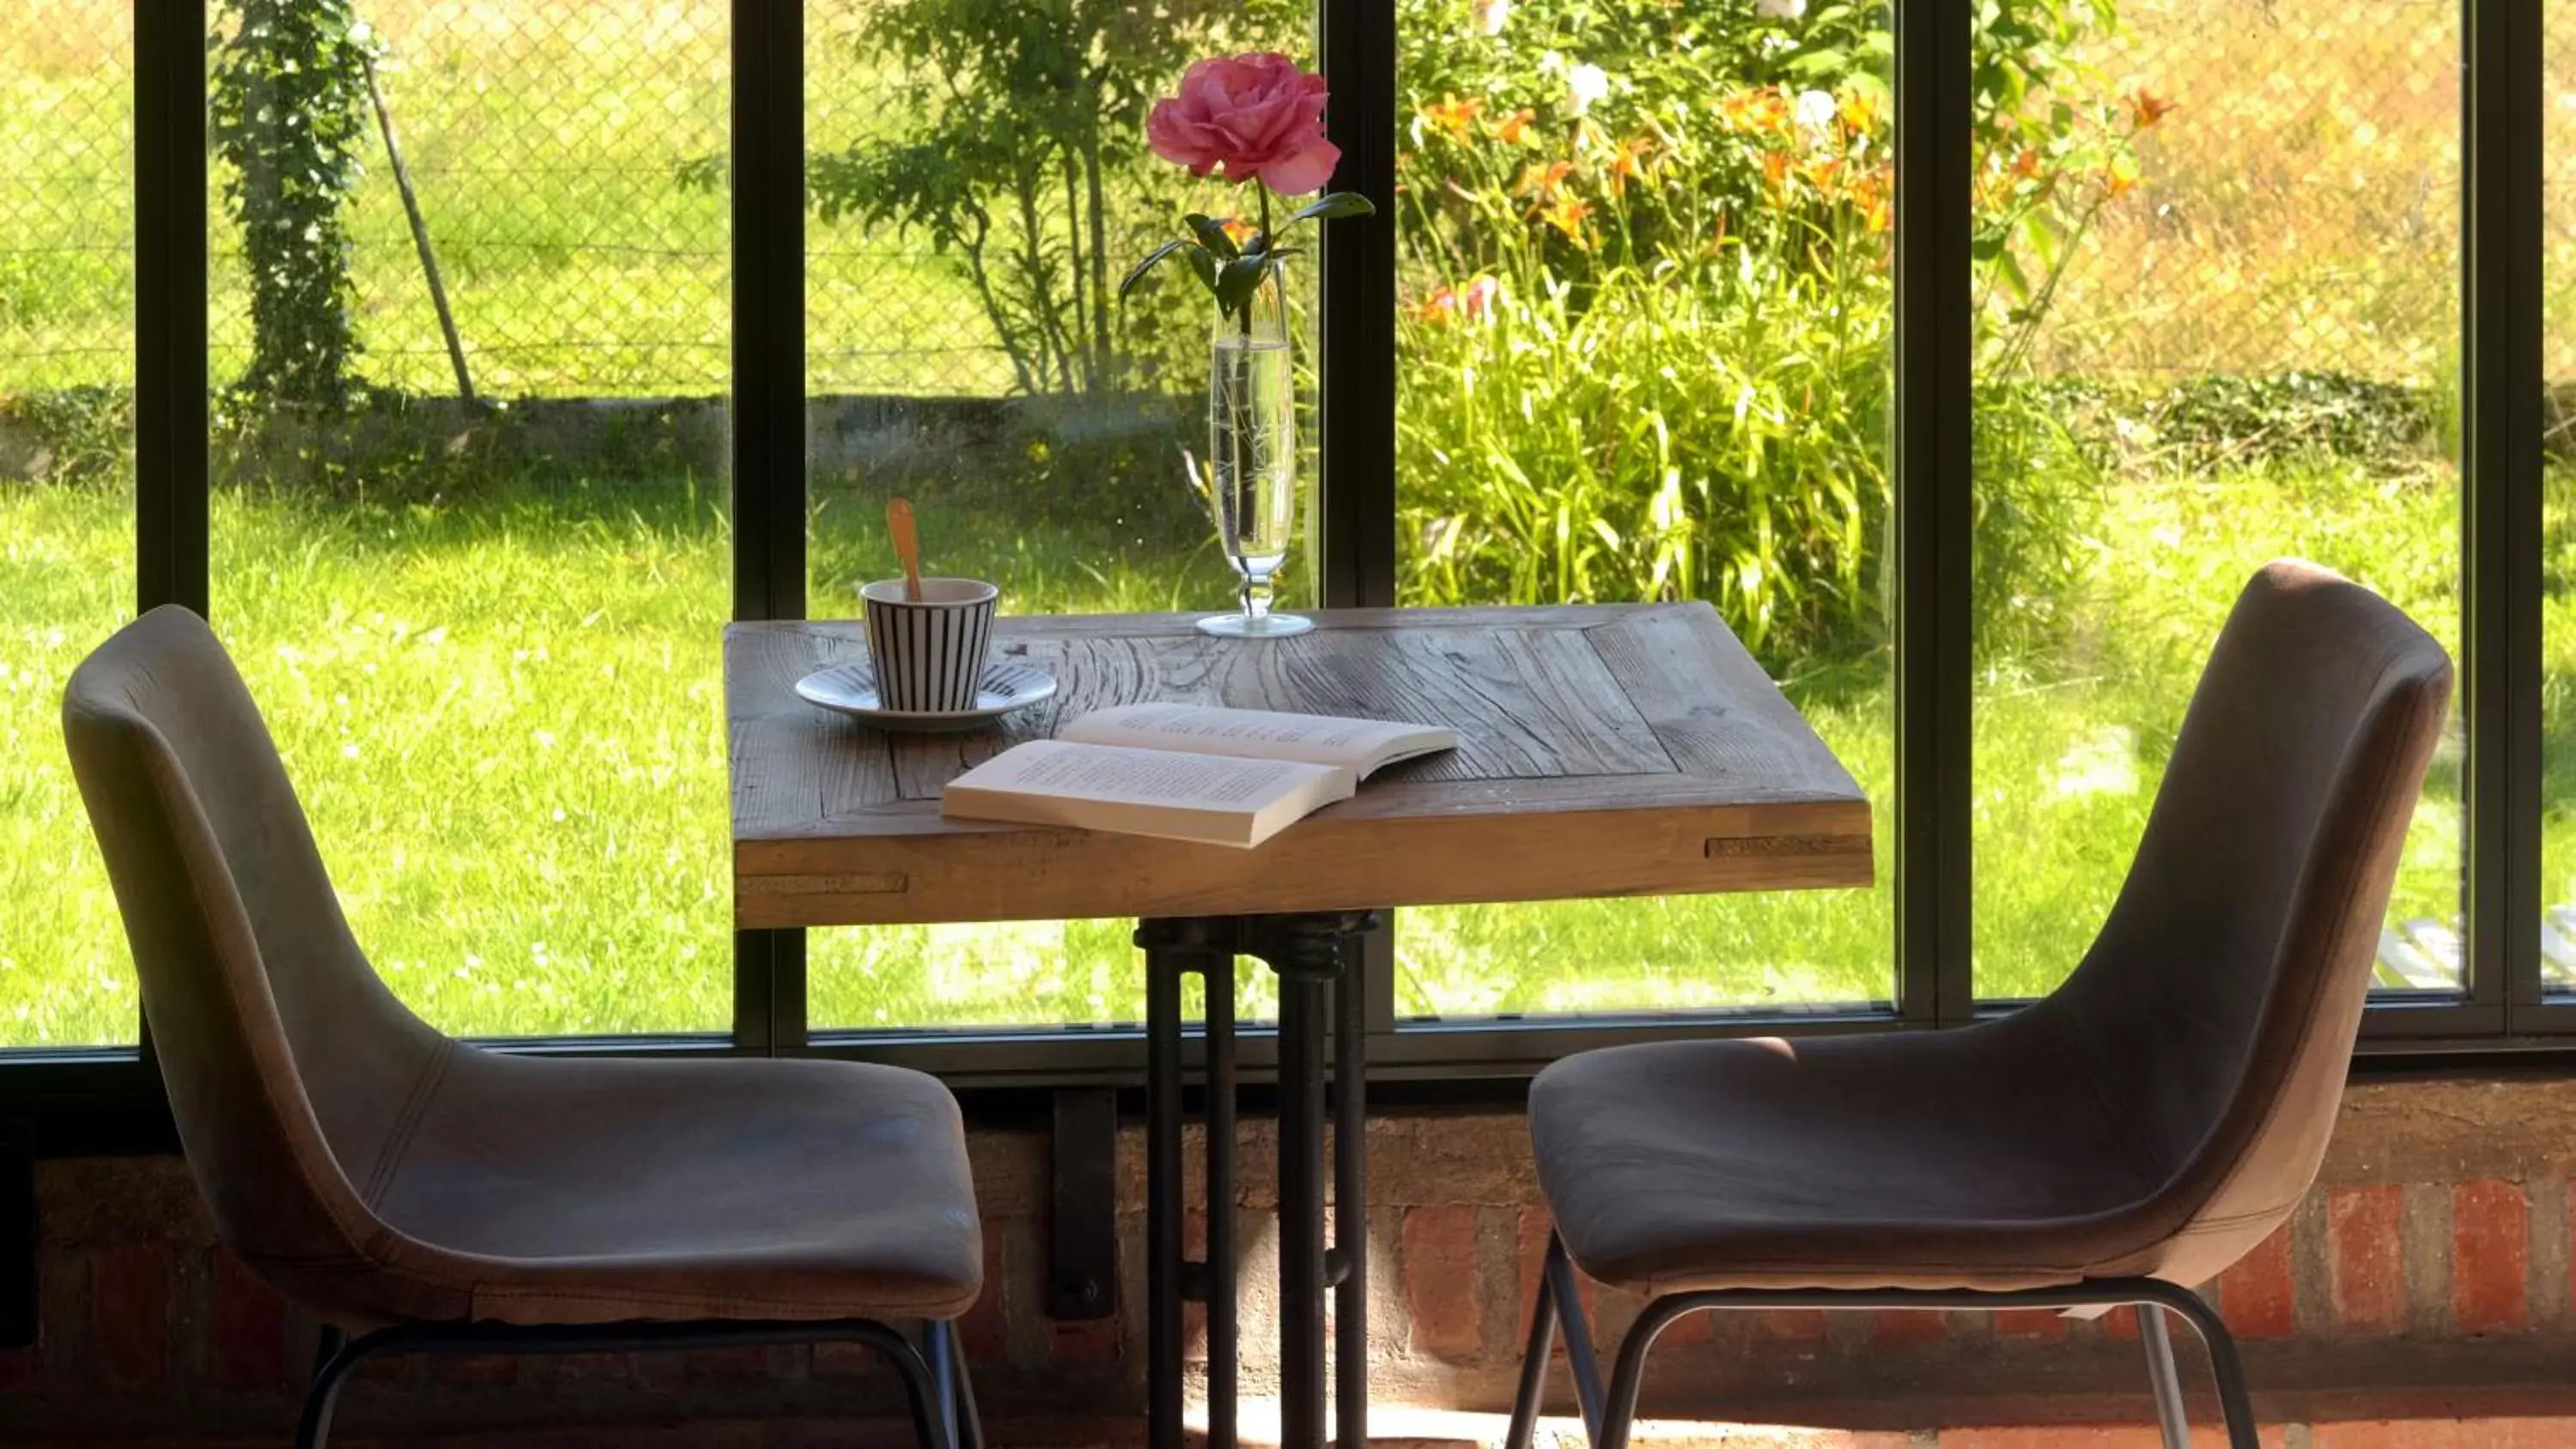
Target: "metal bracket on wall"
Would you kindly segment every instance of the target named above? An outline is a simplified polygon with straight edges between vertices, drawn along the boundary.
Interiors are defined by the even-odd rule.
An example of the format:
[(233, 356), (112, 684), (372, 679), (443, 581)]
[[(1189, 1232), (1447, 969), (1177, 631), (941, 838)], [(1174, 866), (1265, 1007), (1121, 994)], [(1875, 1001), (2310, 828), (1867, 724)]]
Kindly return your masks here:
[(32, 1347), (38, 1339), (37, 1232), (35, 1190), (35, 1137), (33, 1124), (24, 1120), (0, 1120), (0, 1349)]
[(1093, 1320), (1113, 1317), (1117, 1313), (1119, 1279), (1116, 1199), (1117, 1113), (1115, 1091), (1107, 1088), (1072, 1088), (1055, 1091), (1053, 1099), (1048, 1315), (1056, 1320)]

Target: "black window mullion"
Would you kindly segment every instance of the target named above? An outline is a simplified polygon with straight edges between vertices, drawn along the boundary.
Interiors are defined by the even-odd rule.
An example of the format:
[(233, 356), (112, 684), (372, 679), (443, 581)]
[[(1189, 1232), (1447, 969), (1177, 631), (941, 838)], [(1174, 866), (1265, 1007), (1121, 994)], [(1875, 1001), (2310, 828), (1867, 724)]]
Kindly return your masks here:
[(1971, 613), (1974, 336), (1971, 303), (1971, 12), (1966, 0), (1896, 0), (1895, 7), (1896, 333), (1894, 430), (1897, 726), (1896, 935), (1899, 1014), (1910, 1022), (1965, 1021), (1975, 1012), (1971, 955)]
[(2465, 765), (2467, 985), (2471, 1003), (2510, 1012), (2540, 1005), (2541, 812), (2541, 623), (2543, 327), (2544, 41), (2541, 7), (2532, 0), (2464, 0), (2463, 179), (2463, 480), (2464, 628), (2461, 706), (2469, 743)]
[[(803, 618), (806, 587), (804, 397), (805, 375), (803, 0), (733, 0), (731, 37), (732, 381), (730, 445), (733, 528), (733, 617), (741, 621)], [(771, 1053), (801, 1049), (806, 1041), (805, 941), (802, 931), (736, 932), (734, 1039), (742, 1050)]]
[[(1375, 216), (1338, 220), (1320, 229), (1318, 597), (1325, 606), (1392, 606), (1396, 601), (1396, 228), (1394, 203), (1398, 40), (1394, 0), (1318, 0), (1319, 63), (1330, 89), (1328, 124), (1343, 153), (1331, 186), (1366, 195), (1376, 206)], [(1363, 973), (1371, 1032), (1382, 1035), (1395, 1031), (1393, 935), (1400, 921), (1369, 937)]]
[(1393, 0), (1321, 0), (1319, 18), (1321, 66), (1330, 89), (1328, 122), (1342, 155), (1332, 187), (1364, 194), (1377, 206), (1375, 216), (1339, 219), (1321, 229), (1319, 582), (1321, 600), (1326, 606), (1391, 605), (1396, 601), (1396, 226), (1394, 205), (1398, 34)]
[(209, 413), (206, 14), (204, 0), (171, 0), (134, 7), (134, 102), (135, 465), (137, 609), (177, 602), (205, 615), (209, 601), (208, 442)]
[[(137, 612), (179, 603), (204, 616), (210, 612), (209, 470), (207, 15), (204, 0), (170, 0), (134, 7), (134, 414)], [(149, 1026), (138, 1005), (137, 1050), (144, 1071), (157, 1077)]]

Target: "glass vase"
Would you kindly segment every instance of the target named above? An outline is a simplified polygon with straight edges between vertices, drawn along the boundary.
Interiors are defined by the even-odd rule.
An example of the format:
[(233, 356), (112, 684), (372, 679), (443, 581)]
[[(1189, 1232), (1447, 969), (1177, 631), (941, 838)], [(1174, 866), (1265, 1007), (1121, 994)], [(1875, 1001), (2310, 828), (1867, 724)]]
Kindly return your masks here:
[(1210, 634), (1240, 637), (1276, 637), (1301, 633), (1313, 627), (1308, 618), (1272, 612), (1275, 574), (1285, 562), (1297, 526), (1295, 382), (1285, 282), (1280, 265), (1274, 262), (1246, 307), (1230, 313), (1219, 308), (1211, 337), (1207, 464), (1201, 481), (1222, 551), (1238, 576), (1240, 612), (1201, 619), (1197, 627)]

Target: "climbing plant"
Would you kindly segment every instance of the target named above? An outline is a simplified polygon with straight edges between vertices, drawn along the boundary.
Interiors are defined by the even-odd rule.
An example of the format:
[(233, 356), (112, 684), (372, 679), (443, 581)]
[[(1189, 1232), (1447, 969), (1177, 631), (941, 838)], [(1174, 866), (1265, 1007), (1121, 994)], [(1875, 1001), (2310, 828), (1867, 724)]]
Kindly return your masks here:
[(338, 407), (349, 400), (358, 345), (352, 326), (346, 203), (362, 172), (357, 151), (364, 137), (365, 67), (372, 38), (349, 0), (223, 0), (230, 21), (212, 42), (210, 117), (213, 146), (230, 169), (225, 191), (228, 213), (240, 228), (250, 281), (254, 355), (237, 385), (247, 394), (278, 401)]

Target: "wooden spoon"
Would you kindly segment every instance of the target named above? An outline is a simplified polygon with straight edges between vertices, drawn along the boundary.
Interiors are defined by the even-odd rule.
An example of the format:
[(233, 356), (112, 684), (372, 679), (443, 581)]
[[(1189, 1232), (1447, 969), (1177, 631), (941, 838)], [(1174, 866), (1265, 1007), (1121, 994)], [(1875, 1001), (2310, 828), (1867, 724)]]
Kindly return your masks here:
[(906, 600), (918, 604), (923, 598), (922, 591), (917, 526), (912, 508), (907, 499), (893, 498), (887, 503), (887, 522), (893, 545), (903, 566), (906, 579)]

